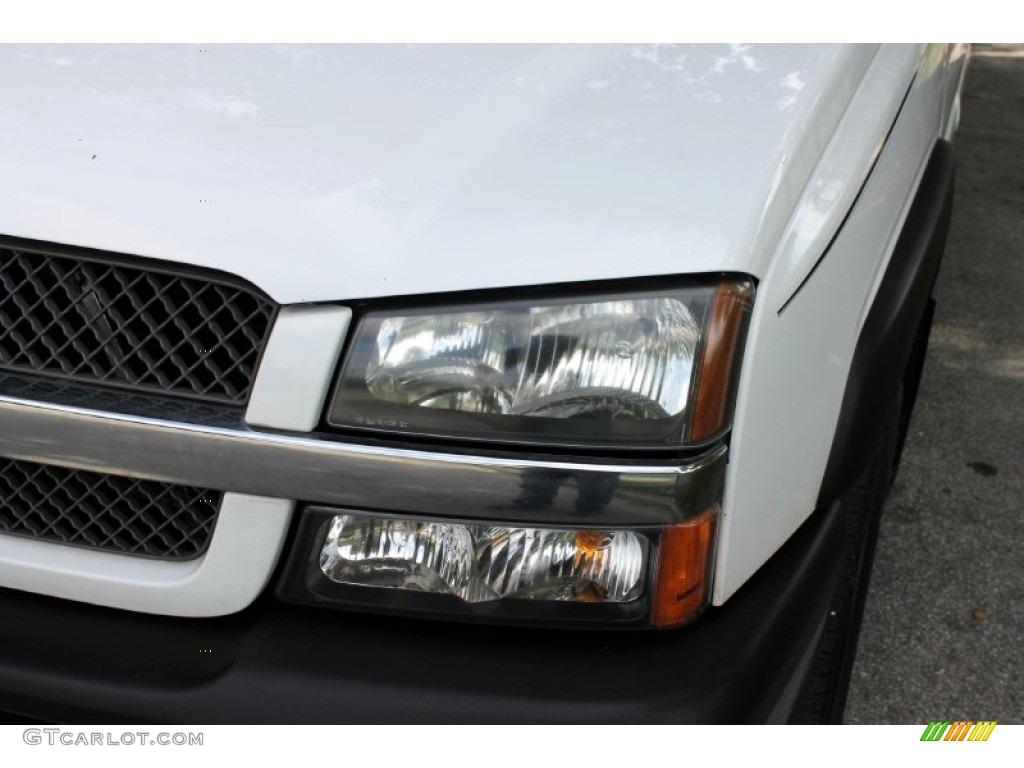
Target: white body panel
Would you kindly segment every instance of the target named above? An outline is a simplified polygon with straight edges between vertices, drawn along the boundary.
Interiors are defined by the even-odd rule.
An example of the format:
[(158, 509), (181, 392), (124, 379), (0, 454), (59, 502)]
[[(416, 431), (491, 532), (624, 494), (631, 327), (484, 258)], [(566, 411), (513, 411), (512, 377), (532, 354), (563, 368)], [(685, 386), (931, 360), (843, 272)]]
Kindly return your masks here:
[(225, 615), (242, 610), (258, 596), (267, 583), (280, 553), (294, 504), (290, 501), (227, 492), (222, 499), (215, 530), (206, 553), (198, 559), (180, 562), (145, 559), (16, 537), (0, 536), (0, 587), (18, 589), (116, 608), (177, 616), (202, 617)]
[(259, 371), (246, 411), (246, 421), (251, 426), (311, 432), (319, 423), (331, 378), (336, 367), (351, 317), (351, 310), (346, 307), (316, 305), (282, 308), (278, 314), (259, 365)]
[[(814, 510), (829, 456), (857, 338), (934, 144), (944, 131), (942, 108), (948, 78), (944, 77), (948, 59), (939, 48), (922, 51), (923, 62), (901, 50), (886, 50), (874, 77), (867, 78), (808, 185), (806, 197), (798, 205), (760, 289), (752, 321), (738, 396), (713, 601), (720, 604), (739, 588)], [(880, 153), (877, 165), (847, 221), (815, 273), (781, 314), (797, 275), (802, 277), (819, 257), (851, 204), (835, 205), (837, 198), (853, 200), (871, 163), (863, 156), (856, 158), (859, 138), (859, 152)], [(900, 101), (915, 70), (917, 74), (898, 121), (883, 148), (881, 143), (892, 119), (887, 107)]]
[(215, 267), (248, 278), (282, 304), (636, 276), (721, 271), (764, 275), (772, 247), (822, 147), (877, 50), (872, 46), (766, 46), (624, 46), (303, 47), (217, 46), (211, 55), (186, 46), (2, 47), (4, 142), (0, 143), (0, 233)]
[[(963, 50), (913, 45), (884, 46), (430, 47), (216, 47), (210, 56), (190, 47), (2, 47), (5, 142), (0, 142), (0, 233), (177, 261), (238, 273), (284, 304), (657, 275), (739, 271), (760, 280), (740, 383), (715, 581), (715, 603), (724, 602), (814, 510), (856, 338), (934, 139), (950, 133)], [(308, 325), (311, 350), (297, 355), (289, 327), (280, 325), (281, 350), (265, 355), (248, 415), (249, 424), (301, 430), (315, 425), (343, 332), (338, 317)], [(842, 223), (876, 158), (878, 163), (853, 214)], [(811, 278), (803, 283), (842, 224), (843, 231)], [(302, 395), (275, 414), (274, 404), (293, 389)], [(305, 379), (289, 378), (301, 361)], [(899, 124), (885, 142), (902, 102)]]

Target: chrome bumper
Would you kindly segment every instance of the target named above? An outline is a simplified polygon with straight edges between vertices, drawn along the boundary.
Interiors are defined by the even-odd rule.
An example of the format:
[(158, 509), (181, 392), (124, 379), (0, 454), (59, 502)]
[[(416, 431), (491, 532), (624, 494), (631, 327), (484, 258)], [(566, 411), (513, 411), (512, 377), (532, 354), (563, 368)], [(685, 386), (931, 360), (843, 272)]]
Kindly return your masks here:
[(715, 447), (687, 466), (631, 463), (589, 463), (498, 455), (444, 453), (337, 441), (332, 439), (251, 431), (240, 423), (235, 429), (125, 415), (0, 396), (0, 454), (11, 458), (222, 490), (227, 492), (350, 507), (449, 516), (494, 518), (540, 522), (580, 522), (610, 524), (674, 522), (695, 515), (720, 498), (726, 451), (724, 446)]

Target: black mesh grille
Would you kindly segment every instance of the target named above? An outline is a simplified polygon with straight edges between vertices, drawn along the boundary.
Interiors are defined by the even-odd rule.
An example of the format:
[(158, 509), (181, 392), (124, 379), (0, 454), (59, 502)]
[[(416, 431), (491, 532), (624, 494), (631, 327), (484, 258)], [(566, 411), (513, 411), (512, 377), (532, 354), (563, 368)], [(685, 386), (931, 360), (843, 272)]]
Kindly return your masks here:
[(221, 497), (219, 492), (159, 482), (149, 481), (0, 458), (0, 533), (54, 541), (113, 552), (167, 559), (188, 559), (203, 554), (209, 542)]
[(267, 337), (274, 305), (252, 291), (225, 283), (127, 266), (0, 246), (0, 368), (41, 373), (144, 390), (190, 396), (222, 403), (242, 404), (247, 400), (259, 352)]

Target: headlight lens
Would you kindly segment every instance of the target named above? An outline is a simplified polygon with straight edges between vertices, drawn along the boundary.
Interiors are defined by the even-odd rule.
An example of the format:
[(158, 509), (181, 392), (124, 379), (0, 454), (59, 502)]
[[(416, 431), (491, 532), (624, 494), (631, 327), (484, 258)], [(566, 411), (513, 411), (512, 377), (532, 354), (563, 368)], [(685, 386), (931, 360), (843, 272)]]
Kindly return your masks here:
[(452, 595), (471, 603), (511, 598), (530, 600), (630, 602), (641, 595), (647, 562), (647, 540), (630, 531), (521, 528), (345, 514), (332, 518), (320, 554), (320, 567), (325, 577), (336, 583)]
[(508, 525), (487, 521), (425, 519), (409, 515), (313, 507), (306, 508), (280, 593), (287, 600), (308, 604), (510, 623), (583, 624), (653, 627), (677, 626), (693, 620), (709, 603), (715, 536), (720, 509), (717, 503), (693, 518), (662, 526), (588, 528), (579, 526)]
[[(694, 285), (675, 290), (599, 297), (586, 301), (563, 299), (512, 302), (428, 311), (369, 312), (359, 322), (327, 421), (334, 426), (441, 436), (575, 444), (678, 444), (692, 437), (693, 405), (702, 358), (713, 319), (737, 328), (744, 328), (753, 288), (747, 280)], [(723, 285), (735, 300), (735, 311), (723, 313), (718, 310)]]

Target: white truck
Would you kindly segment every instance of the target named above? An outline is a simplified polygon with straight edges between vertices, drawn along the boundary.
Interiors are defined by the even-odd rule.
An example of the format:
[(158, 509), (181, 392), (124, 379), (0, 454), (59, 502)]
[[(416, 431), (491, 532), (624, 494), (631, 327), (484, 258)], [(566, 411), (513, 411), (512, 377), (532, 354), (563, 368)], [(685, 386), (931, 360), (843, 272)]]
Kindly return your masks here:
[(841, 718), (883, 498), (897, 463), (921, 372), (952, 196), (953, 152), (966, 45), (557, 46), (1, 46), (0, 235), (0, 712), (53, 721), (831, 722)]

